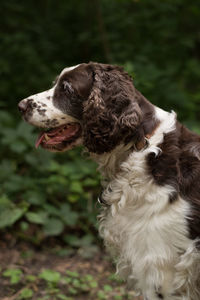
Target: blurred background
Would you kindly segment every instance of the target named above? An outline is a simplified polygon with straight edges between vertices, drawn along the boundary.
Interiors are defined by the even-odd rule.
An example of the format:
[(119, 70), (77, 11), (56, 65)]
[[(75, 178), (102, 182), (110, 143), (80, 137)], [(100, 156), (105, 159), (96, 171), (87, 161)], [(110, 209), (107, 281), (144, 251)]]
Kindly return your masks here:
[[(64, 298), (64, 291), (59, 298), (56, 293), (50, 296), (48, 293), (42, 296), (29, 287), (24, 272), (19, 267), (19, 259), (25, 259), (21, 264), (32, 266), (36, 256), (35, 251), (47, 251), (45, 260), (50, 254), (64, 256), (67, 261), (78, 261), (80, 266), (83, 258), (88, 262), (98, 260), (97, 265), (107, 266), (103, 252), (102, 241), (98, 239), (96, 217), (98, 209), (96, 201), (100, 188), (100, 177), (96, 170), (96, 165), (84, 157), (81, 149), (75, 149), (67, 153), (58, 155), (35, 149), (34, 144), (38, 131), (22, 121), (16, 105), (23, 98), (49, 88), (55, 78), (64, 67), (92, 61), (122, 65), (133, 77), (135, 86), (153, 103), (164, 109), (177, 111), (179, 120), (193, 130), (200, 133), (200, 10), (199, 0), (167, 0), (163, 1), (149, 0), (47, 0), (33, 1), (1, 0), (0, 36), (1, 40), (0, 47), (0, 138), (1, 142), (0, 153), (0, 206), (1, 254), (3, 261), (13, 265), (8, 270), (2, 264), (2, 274), (3, 282), (0, 286), (0, 295), (2, 299), (24, 299), (28, 298), (37, 299), (89, 299), (129, 299), (125, 291), (113, 293), (113, 281), (119, 286), (116, 277), (106, 288), (97, 282), (93, 283), (95, 292), (85, 290), (68, 283), (68, 288), (74, 289)], [(10, 281), (13, 275), (12, 270), (21, 274), (17, 284), (21, 284), (20, 288), (13, 287)], [(102, 270), (93, 271), (94, 275), (106, 272), (102, 266)], [(61, 270), (54, 270), (58, 279)], [(21, 296), (24, 288), (31, 290)], [(7, 293), (16, 298), (5, 298)], [(8, 287), (8, 291), (2, 288), (2, 284)], [(48, 281), (44, 275), (41, 280)], [(29, 276), (35, 276), (34, 270)], [(97, 285), (101, 285), (101, 290), (97, 289)]]

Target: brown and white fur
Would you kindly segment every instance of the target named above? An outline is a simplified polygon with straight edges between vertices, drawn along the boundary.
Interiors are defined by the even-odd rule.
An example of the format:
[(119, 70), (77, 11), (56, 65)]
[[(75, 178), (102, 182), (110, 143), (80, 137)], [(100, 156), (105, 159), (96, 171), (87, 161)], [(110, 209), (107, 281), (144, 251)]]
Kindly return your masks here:
[(107, 247), (117, 263), (117, 271), (128, 283), (130, 287), (136, 290), (149, 300), (200, 300), (200, 294), (200, 178), (200, 137), (191, 132), (178, 122), (174, 112), (167, 112), (153, 105), (139, 92), (135, 88), (129, 75), (120, 67), (95, 63), (88, 63), (69, 68), (65, 68), (58, 77), (54, 86), (49, 90), (23, 100), (18, 104), (25, 120), (35, 126), (46, 128), (59, 128), (66, 124), (77, 124), (66, 140), (56, 143), (56, 137), (49, 141), (43, 134), (38, 143), (50, 151), (65, 151), (82, 143), (90, 153), (92, 158), (99, 164), (99, 170), (104, 175), (103, 190), (100, 199), (102, 206), (99, 218), (100, 222), (100, 233), (104, 240)]

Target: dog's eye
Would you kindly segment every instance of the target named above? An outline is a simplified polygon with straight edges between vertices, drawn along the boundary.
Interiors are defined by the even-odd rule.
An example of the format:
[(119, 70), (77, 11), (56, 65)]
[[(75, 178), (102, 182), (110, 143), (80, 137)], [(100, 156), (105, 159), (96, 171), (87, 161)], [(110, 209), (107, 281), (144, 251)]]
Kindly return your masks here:
[(67, 81), (63, 81), (62, 85), (64, 90), (65, 91), (71, 93), (73, 93), (74, 90), (73, 89), (71, 83), (70, 83)]

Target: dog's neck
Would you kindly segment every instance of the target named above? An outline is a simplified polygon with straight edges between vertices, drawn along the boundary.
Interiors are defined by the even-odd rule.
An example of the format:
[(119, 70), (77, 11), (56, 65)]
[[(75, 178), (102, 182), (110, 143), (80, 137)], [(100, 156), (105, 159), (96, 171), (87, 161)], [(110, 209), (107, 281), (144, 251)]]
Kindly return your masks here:
[(116, 147), (113, 151), (99, 155), (95, 154), (91, 154), (91, 158), (99, 165), (98, 170), (106, 180), (112, 180), (120, 170), (120, 165), (126, 160), (128, 156), (133, 150), (132, 151), (133, 145), (133, 143), (130, 143), (126, 145), (121, 144)]
[(122, 144), (118, 145), (115, 149), (110, 152), (99, 155), (94, 153), (90, 154), (91, 158), (99, 165), (98, 169), (102, 175), (105, 179), (105, 182), (113, 180), (117, 175), (120, 171), (122, 163), (126, 161), (129, 155), (134, 151), (142, 151), (147, 147), (149, 142), (150, 146), (158, 146), (163, 139), (165, 133), (172, 130), (172, 128), (175, 128), (176, 120), (176, 114), (173, 112), (169, 113), (155, 106), (155, 113), (154, 117), (156, 121), (154, 127), (152, 127), (152, 131), (145, 135), (145, 139), (147, 140), (147, 145), (140, 149), (137, 149), (133, 141), (131, 141), (127, 144)]

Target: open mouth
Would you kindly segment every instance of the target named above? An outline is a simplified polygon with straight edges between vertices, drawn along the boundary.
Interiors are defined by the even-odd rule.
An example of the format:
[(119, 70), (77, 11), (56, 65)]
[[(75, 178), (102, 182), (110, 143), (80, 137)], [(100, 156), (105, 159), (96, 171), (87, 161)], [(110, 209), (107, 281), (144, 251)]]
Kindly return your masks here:
[(81, 127), (79, 123), (69, 123), (67, 124), (61, 125), (61, 126), (49, 129), (40, 133), (36, 141), (35, 146), (37, 148), (41, 145), (42, 147), (51, 151), (65, 151), (70, 149), (77, 145), (81, 144)]

